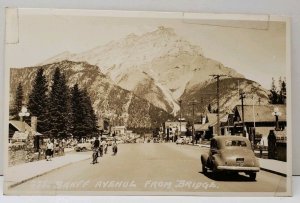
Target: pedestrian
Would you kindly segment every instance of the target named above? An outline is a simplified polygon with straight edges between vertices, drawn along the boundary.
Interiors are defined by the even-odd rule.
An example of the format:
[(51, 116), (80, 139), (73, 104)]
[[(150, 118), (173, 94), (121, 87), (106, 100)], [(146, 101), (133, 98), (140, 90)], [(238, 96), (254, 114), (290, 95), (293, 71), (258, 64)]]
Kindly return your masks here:
[(93, 157), (92, 164), (94, 164), (98, 162), (97, 160), (99, 151), (100, 144), (100, 142), (97, 136), (95, 142), (94, 140), (93, 149), (93, 154), (92, 159)]
[(117, 154), (118, 146), (117, 148), (117, 143), (115, 140), (112, 145), (113, 155), (116, 155)]
[(271, 159), (275, 159), (276, 147), (276, 136), (274, 132), (274, 130), (270, 130), (268, 137), (268, 158)]
[(62, 141), (60, 139), (59, 144), (59, 154), (60, 156), (64, 155), (64, 145)]
[(53, 152), (53, 144), (50, 140), (50, 138), (47, 143), (46, 155), (46, 159), (47, 161), (51, 161), (51, 157), (53, 153), (52, 150)]
[(101, 143), (102, 146), (105, 154), (107, 153), (107, 147), (108, 147), (107, 143), (105, 139), (103, 139)]

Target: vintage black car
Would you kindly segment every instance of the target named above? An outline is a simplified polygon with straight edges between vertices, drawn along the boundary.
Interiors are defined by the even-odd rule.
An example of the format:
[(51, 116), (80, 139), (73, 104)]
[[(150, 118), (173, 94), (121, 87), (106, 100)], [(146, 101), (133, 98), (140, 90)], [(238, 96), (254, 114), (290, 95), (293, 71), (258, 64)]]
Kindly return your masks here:
[(259, 163), (258, 159), (256, 158), (252, 149), (250, 141), (246, 137), (238, 136), (219, 136), (211, 139), (210, 149), (208, 154), (202, 154), (201, 156), (202, 170), (205, 175), (209, 169), (215, 174), (222, 171), (243, 172), (247, 175), (249, 175), (251, 180), (256, 180), (256, 173), (260, 170)]

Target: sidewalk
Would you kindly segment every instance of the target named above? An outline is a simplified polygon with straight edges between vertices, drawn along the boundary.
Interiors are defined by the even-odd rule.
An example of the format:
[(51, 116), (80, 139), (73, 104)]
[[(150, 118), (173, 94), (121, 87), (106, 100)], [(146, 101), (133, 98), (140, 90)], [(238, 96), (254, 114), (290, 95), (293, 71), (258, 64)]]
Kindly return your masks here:
[(260, 162), (260, 166), (261, 170), (267, 171), (273, 173), (284, 176), (288, 175), (287, 174), (287, 164), (286, 162), (270, 159), (266, 159), (258, 158), (259, 162)]
[[(286, 162), (270, 159), (256, 158), (259, 160), (260, 164), (261, 171), (262, 170), (267, 171), (272, 173), (284, 176), (288, 175), (287, 174), (287, 166)], [(208, 144), (199, 144), (200, 147), (205, 148), (210, 148), (210, 145)]]
[(25, 182), (36, 177), (46, 174), (54, 170), (73, 163), (84, 160), (88, 159), (92, 156), (91, 155), (90, 153), (67, 153), (66, 155), (52, 158), (52, 161), (40, 160), (42, 161), (31, 162), (14, 166), (10, 167), (9, 166), (7, 172), (5, 175), (5, 181), (7, 186), (9, 187), (13, 187)]

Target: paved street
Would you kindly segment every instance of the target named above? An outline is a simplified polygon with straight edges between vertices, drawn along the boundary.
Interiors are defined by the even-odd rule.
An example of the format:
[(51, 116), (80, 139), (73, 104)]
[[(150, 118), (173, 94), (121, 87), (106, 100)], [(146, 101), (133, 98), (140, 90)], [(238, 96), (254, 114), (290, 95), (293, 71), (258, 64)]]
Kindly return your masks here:
[[(285, 186), (286, 178), (269, 172), (261, 171), (257, 174), (257, 180), (254, 182), (250, 181), (247, 176), (241, 175), (226, 177), (216, 180), (209, 176), (204, 175), (201, 170), (200, 155), (208, 150), (197, 146), (179, 145), (172, 143), (143, 143), (139, 144), (120, 144), (117, 156), (112, 156), (110, 147), (109, 153), (100, 158), (100, 163), (93, 165), (90, 159), (71, 164), (29, 181), (10, 189), (10, 192), (22, 192), (23, 194), (27, 191), (41, 193), (45, 192), (62, 193), (61, 191), (107, 191), (127, 191), (131, 192), (136, 191), (163, 192), (281, 192), (285, 191)], [(88, 153), (92, 154), (92, 152), (75, 152), (78, 153)]]

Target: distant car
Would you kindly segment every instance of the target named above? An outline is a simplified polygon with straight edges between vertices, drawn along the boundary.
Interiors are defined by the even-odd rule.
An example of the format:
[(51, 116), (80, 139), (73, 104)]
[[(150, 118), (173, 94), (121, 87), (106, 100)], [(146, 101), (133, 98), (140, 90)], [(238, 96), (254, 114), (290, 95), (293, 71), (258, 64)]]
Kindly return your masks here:
[(220, 136), (211, 139), (210, 149), (208, 154), (202, 154), (201, 156), (202, 170), (205, 175), (208, 169), (212, 171), (215, 174), (222, 171), (240, 172), (244, 172), (245, 174), (250, 176), (250, 179), (254, 181), (256, 178), (256, 174), (260, 169), (259, 163), (252, 150), (250, 141), (246, 137), (236, 136)]
[(176, 144), (185, 144), (185, 139), (183, 138), (179, 138), (176, 140)]
[(153, 143), (159, 143), (159, 139), (158, 138), (154, 138), (153, 141)]
[(93, 145), (92, 142), (86, 142), (82, 143), (79, 143), (76, 145), (74, 149), (76, 150), (74, 151), (80, 152), (78, 151), (83, 151), (92, 150)]
[(111, 138), (107, 138), (106, 141), (108, 146), (111, 146), (113, 141)]

